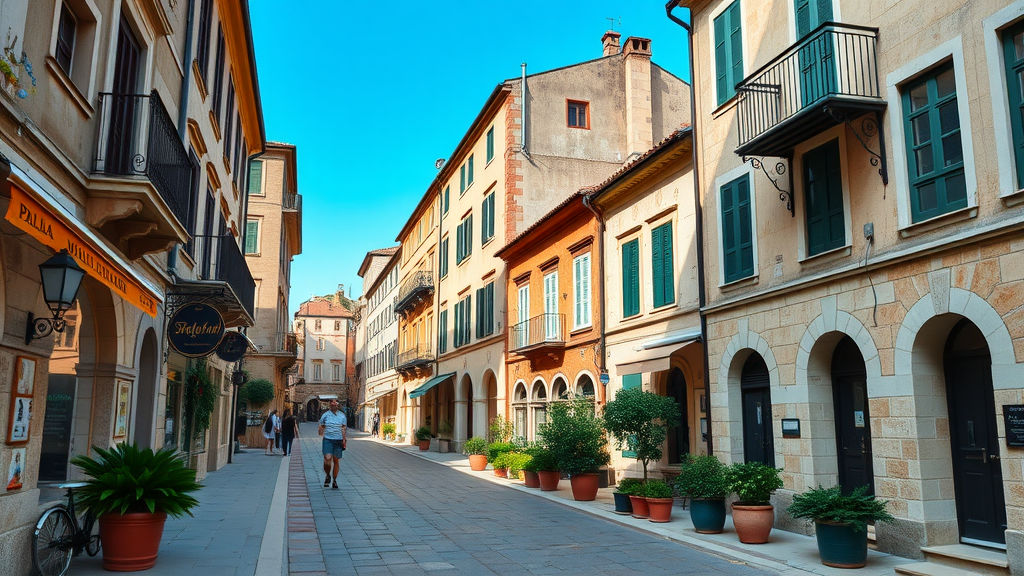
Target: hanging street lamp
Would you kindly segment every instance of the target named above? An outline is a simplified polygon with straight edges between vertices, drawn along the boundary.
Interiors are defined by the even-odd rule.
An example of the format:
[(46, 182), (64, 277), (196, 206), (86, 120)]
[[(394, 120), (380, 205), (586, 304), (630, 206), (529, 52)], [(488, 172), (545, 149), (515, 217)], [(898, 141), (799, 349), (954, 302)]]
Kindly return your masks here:
[(30, 344), (32, 340), (45, 337), (55, 332), (63, 332), (66, 326), (63, 316), (75, 303), (85, 272), (65, 249), (54, 255), (39, 266), (44, 299), (52, 315), (52, 318), (36, 318), (33, 313), (29, 313), (26, 331), (26, 344)]

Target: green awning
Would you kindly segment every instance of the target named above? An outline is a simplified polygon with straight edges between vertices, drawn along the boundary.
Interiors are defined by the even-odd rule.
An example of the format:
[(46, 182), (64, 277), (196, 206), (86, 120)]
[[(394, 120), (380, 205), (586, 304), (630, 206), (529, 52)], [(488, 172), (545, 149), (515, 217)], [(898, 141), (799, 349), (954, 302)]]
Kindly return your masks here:
[(412, 392), (409, 396), (410, 399), (419, 397), (425, 394), (431, 388), (455, 376), (454, 372), (434, 377), (427, 381)]

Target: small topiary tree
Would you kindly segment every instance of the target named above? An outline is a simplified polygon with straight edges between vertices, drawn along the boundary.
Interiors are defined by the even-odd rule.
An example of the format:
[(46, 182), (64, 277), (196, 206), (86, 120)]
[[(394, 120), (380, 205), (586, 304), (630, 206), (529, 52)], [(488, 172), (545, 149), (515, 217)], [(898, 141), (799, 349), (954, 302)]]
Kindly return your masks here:
[(568, 401), (553, 403), (549, 409), (547, 422), (541, 425), (539, 431), (545, 445), (556, 458), (560, 470), (572, 475), (596, 471), (611, 460), (606, 448), (607, 440), (602, 419), (596, 415), (592, 401), (585, 397), (577, 397)]
[(668, 427), (678, 425), (680, 421), (680, 411), (674, 399), (644, 391), (639, 387), (626, 390), (620, 390), (614, 399), (607, 404), (604, 411), (605, 428), (616, 439), (619, 448), (626, 447), (642, 465), (644, 483), (648, 478), (648, 466), (651, 461), (659, 461), (662, 457), (662, 444), (665, 439)]
[(270, 402), (274, 399), (274, 385), (267, 379), (258, 378), (258, 379), (249, 380), (239, 391), (240, 398), (247, 402), (250, 408), (262, 406)]

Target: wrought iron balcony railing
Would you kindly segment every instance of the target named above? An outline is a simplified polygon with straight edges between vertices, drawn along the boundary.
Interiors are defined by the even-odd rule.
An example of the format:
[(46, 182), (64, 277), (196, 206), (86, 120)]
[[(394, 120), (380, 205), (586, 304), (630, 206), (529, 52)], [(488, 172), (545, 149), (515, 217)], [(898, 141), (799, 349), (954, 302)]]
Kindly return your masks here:
[(181, 225), (188, 226), (189, 198), (191, 167), (185, 148), (170, 117), (157, 92), (153, 91), (150, 95), (100, 93), (99, 128), (96, 153), (93, 169), (98, 173), (120, 176), (147, 176)]
[(411, 277), (400, 287), (396, 300), (394, 309), (396, 313), (401, 313), (407, 310), (411, 309), (423, 299), (433, 293), (434, 289), (433, 271), (429, 271), (421, 270), (413, 273)]
[(245, 259), (232, 235), (228, 234), (223, 236), (198, 236), (193, 238), (194, 256), (197, 262), (197, 277), (202, 280), (218, 280), (226, 282), (231, 288), (240, 304), (252, 318), (254, 310), (254, 302), (255, 284)]
[(523, 351), (529, 349), (552, 346), (557, 347), (564, 346), (565, 341), (564, 328), (564, 314), (550, 313), (544, 313), (509, 327), (510, 351)]
[(421, 366), (428, 364), (434, 360), (434, 354), (430, 346), (425, 345), (421, 345), (403, 351), (398, 353), (397, 360), (396, 369), (401, 370), (406, 370)]
[(276, 354), (297, 355), (297, 340), (295, 332), (280, 332), (273, 336), (261, 339), (255, 339), (254, 343), (260, 354)]
[(869, 110), (884, 110), (885, 102), (880, 97), (876, 50), (878, 29), (826, 22), (736, 85), (739, 143), (735, 153), (745, 156), (784, 156), (798, 143), (837, 124), (853, 119)]

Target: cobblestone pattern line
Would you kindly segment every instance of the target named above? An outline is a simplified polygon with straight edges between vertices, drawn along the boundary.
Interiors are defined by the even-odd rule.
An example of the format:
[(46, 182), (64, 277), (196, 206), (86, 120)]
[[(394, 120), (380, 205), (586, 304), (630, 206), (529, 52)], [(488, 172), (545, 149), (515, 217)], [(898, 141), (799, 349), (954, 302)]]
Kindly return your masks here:
[[(297, 437), (292, 445), (293, 449), (289, 466), (287, 506), (287, 555), (288, 573), (306, 576), (326, 576), (327, 573), (321, 548), (315, 525), (303, 463), (303, 443)], [(312, 459), (317, 455), (310, 451)]]

